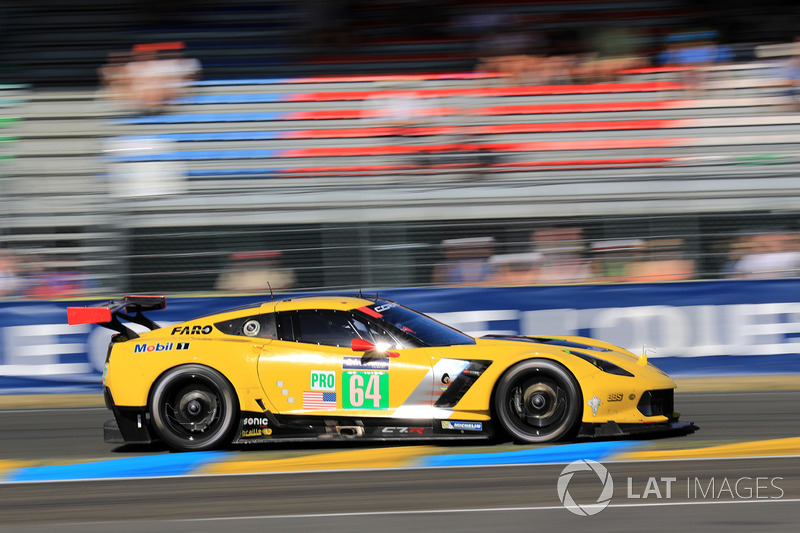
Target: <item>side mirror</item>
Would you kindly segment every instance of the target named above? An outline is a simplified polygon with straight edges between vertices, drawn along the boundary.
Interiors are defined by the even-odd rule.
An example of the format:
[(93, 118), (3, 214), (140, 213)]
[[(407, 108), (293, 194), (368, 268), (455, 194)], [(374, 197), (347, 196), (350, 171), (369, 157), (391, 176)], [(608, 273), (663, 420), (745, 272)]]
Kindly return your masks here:
[(396, 352), (387, 350), (383, 351), (379, 350), (377, 346), (371, 342), (361, 338), (357, 338), (351, 340), (351, 349), (356, 352), (365, 352), (365, 354), (371, 352), (376, 352), (380, 354), (385, 354), (385, 356), (392, 358), (396, 358), (400, 356), (400, 354)]
[(351, 340), (351, 350), (358, 352), (364, 352), (375, 351), (377, 348), (373, 343), (360, 338), (356, 338)]

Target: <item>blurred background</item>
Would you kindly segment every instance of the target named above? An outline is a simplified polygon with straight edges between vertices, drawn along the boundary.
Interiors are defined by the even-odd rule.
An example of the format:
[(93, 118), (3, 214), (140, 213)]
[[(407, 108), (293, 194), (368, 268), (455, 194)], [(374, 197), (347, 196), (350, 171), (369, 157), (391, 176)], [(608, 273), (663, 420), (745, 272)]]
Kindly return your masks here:
[[(0, 428), (0, 482), (2, 524), (77, 522), (58, 531), (83, 531), (126, 530), (219, 530), (218, 517), (257, 515), (260, 530), (270, 514), (300, 513), (331, 531), (375, 528), (406, 531), (414, 516), (389, 517), (386, 502), (419, 513), (420, 531), (431, 530), (429, 508), (453, 509), (436, 524), (482, 528), (476, 509), (495, 506), (485, 530), (529, 527), (530, 515), (504, 512), (545, 505), (555, 508), (557, 469), (438, 476), (427, 470), (335, 474), (316, 477), (205, 476), (164, 481), (163, 474), (183, 472), (183, 463), (127, 462), (139, 455), (167, 454), (163, 448), (109, 447), (98, 433), (109, 413), (99, 405), (111, 331), (91, 324), (67, 325), (67, 305), (137, 293), (169, 295), (169, 308), (152, 316), (165, 326), (216, 310), (264, 300), (267, 291), (378, 291), (477, 336), (553, 333), (594, 337), (646, 355), (681, 382), (676, 407), (703, 429), (690, 447), (779, 438), (782, 443), (752, 444), (753, 454), (769, 454), (769, 466), (723, 461), (664, 467), (695, 479), (784, 476), (789, 511), (748, 509), (747, 525), (764, 520), (772, 530), (796, 531), (797, 463), (774, 457), (797, 449), (798, 392), (765, 390), (800, 385), (800, 2), (765, 0), (0, 0)], [(101, 471), (100, 482), (65, 491), (59, 483), (23, 485), (7, 481), (57, 463), (57, 472)], [(702, 506), (685, 518), (731, 530), (738, 508)], [(136, 476), (158, 474), (157, 485), (109, 485), (122, 469), (97, 459), (122, 458)], [(292, 443), (268, 458), (282, 462), (310, 450)], [(660, 474), (649, 460), (644, 467), (614, 471), (642, 479)], [(343, 448), (363, 466), (389, 463)], [(685, 393), (686, 390), (766, 389), (762, 392)], [(624, 510), (610, 510), (615, 532)], [(652, 528), (654, 508), (642, 526)]]
[(800, 48), (795, 47), (800, 11), (795, 2), (640, 0), (599, 1), (291, 0), (5, 1), (0, 13), (0, 299), (101, 296), (135, 292), (176, 294), (255, 292), (301, 290), (470, 285), (486, 286), (795, 277), (800, 273)]

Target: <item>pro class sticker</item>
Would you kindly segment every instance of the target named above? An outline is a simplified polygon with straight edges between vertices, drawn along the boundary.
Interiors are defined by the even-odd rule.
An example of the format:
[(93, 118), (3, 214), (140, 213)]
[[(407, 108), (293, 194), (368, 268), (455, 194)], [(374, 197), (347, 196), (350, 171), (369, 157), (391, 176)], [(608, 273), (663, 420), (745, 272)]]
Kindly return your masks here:
[(336, 372), (334, 371), (312, 370), (310, 376), (310, 389), (313, 391), (329, 391), (336, 392)]

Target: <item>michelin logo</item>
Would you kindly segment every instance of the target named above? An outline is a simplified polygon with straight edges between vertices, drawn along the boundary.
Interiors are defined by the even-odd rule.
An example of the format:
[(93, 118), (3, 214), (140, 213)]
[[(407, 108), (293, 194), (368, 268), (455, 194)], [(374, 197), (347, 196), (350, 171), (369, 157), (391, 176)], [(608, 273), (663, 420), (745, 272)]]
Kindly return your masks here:
[(475, 422), (453, 421), (446, 420), (442, 422), (442, 428), (450, 430), (475, 431), (482, 431), (482, 422)]

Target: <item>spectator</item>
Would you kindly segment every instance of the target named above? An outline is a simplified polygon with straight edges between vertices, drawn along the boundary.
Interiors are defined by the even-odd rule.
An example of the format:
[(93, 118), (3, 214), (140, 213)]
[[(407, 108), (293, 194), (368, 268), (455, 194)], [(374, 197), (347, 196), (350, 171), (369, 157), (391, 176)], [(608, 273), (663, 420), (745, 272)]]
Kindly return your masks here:
[(761, 59), (782, 58), (774, 70), (774, 76), (780, 86), (785, 87), (783, 94), (787, 98), (787, 103), (781, 103), (780, 108), (786, 107), (785, 111), (794, 112), (800, 111), (800, 37), (796, 37), (794, 41), (789, 43), (759, 45), (755, 49), (755, 56)]
[(409, 88), (402, 89), (396, 82), (390, 82), (385, 86), (395, 89), (382, 91), (374, 94), (365, 100), (365, 110), (363, 117), (370, 122), (377, 123), (389, 129), (393, 135), (405, 136), (414, 134), (414, 128), (420, 125), (423, 117), (422, 106), (418, 93), (414, 90)]
[(18, 274), (18, 270), (15, 258), (9, 250), (0, 249), (0, 298), (5, 297), (12, 297), (19, 296), (22, 292), (24, 281), (22, 277)]
[(794, 112), (800, 111), (800, 37), (795, 39), (792, 49), (792, 53), (785, 61), (782, 67), (781, 77), (786, 87), (786, 95), (789, 100), (789, 111)]
[(162, 111), (167, 99), (165, 88), (166, 84), (165, 79), (168, 74), (159, 61), (157, 51), (149, 48), (141, 48), (134, 51), (134, 60), (127, 65), (127, 71), (130, 81), (132, 103), (135, 111), (145, 114), (154, 114)]
[(752, 279), (757, 278), (774, 278), (795, 277), (800, 275), (800, 250), (798, 250), (798, 235), (793, 233), (764, 233), (742, 237), (735, 246), (734, 251), (740, 258), (733, 260), (731, 277)]
[(47, 299), (66, 298), (83, 296), (97, 288), (89, 275), (71, 266), (77, 263), (74, 259), (64, 259), (59, 266), (51, 266), (39, 261), (33, 261), (29, 263), (28, 273), (25, 280), (24, 296), (28, 298), (41, 299)]
[(225, 292), (252, 292), (263, 293), (272, 290), (282, 290), (292, 288), (296, 281), (294, 272), (290, 269), (282, 267), (280, 263), (281, 251), (277, 250), (266, 250), (262, 251), (238, 252), (230, 255), (228, 267), (219, 277), (216, 284), (216, 289)]
[[(416, 143), (418, 139), (418, 128), (424, 124), (425, 115), (423, 105), (417, 92), (402, 83), (396, 82), (389, 82), (383, 86), (391, 89), (378, 91), (365, 101), (362, 116), (367, 124), (383, 128), (394, 146), (402, 151), (417, 152), (422, 150)], [(404, 161), (405, 157), (398, 160)]]
[(490, 264), (494, 270), (491, 279), (491, 285), (531, 285), (535, 284), (539, 281), (542, 255), (538, 253), (530, 252), (522, 253), (493, 255), (490, 260)]
[(592, 277), (591, 263), (583, 256), (585, 246), (582, 236), (582, 229), (575, 227), (558, 228), (536, 230), (532, 235), (533, 251), (542, 255), (542, 261), (539, 278), (540, 283), (569, 283), (588, 282)]
[(131, 82), (127, 67), (131, 57), (129, 52), (109, 52), (106, 64), (98, 69), (98, 75), (103, 88), (105, 98), (115, 106), (121, 110), (129, 109), (133, 100)]
[(181, 48), (167, 49), (162, 53), (160, 61), (162, 66), (162, 70), (166, 72), (164, 83), (165, 83), (166, 99), (171, 100), (186, 95), (188, 89), (199, 77), (202, 69), (199, 61), (195, 58), (185, 57), (182, 48), (182, 43), (179, 43)]
[(695, 270), (694, 261), (690, 259), (685, 258), (683, 249), (685, 241), (677, 238), (649, 239), (645, 244), (645, 255), (641, 260), (632, 262), (627, 265), (628, 281), (637, 282), (676, 281), (693, 279)]
[(515, 84), (520, 85), (545, 84), (555, 82), (564, 82), (568, 80), (574, 56), (548, 56), (547, 52), (550, 44), (546, 35), (535, 30), (536, 17), (511, 17), (505, 16), (487, 19), (483, 34), (476, 42), (478, 61), (477, 70), (502, 74)]
[(437, 285), (446, 285), (479, 284), (491, 281), (494, 272), (493, 265), (489, 262), (495, 242), (493, 237), (479, 237), (475, 238), (450, 239), (442, 241), (444, 261), (436, 265), (433, 275), (433, 283)]
[(724, 45), (716, 44), (717, 33), (713, 31), (700, 31), (698, 32), (678, 33), (668, 36), (668, 47), (658, 58), (663, 65), (678, 67), (683, 73), (683, 80), (689, 91), (698, 94), (702, 92), (706, 79), (706, 72), (709, 67), (715, 64), (732, 60), (733, 55), (729, 47)]
[(201, 69), (200, 63), (196, 59), (184, 57), (182, 52), (183, 42), (170, 42), (135, 46), (132, 53), (109, 53), (107, 64), (99, 69), (99, 76), (108, 99), (123, 110), (136, 113), (149, 114), (162, 112), (170, 101), (186, 94), (186, 88), (199, 76)]
[(645, 242), (641, 239), (625, 239), (623, 240), (611, 240), (592, 243), (591, 248), (593, 255), (593, 266), (594, 276), (597, 281), (606, 283), (628, 281), (631, 276), (629, 269), (635, 262), (640, 261)]
[(627, 69), (640, 68), (646, 66), (648, 62), (638, 47), (639, 36), (628, 26), (619, 25), (616, 21), (608, 20), (598, 27), (593, 28), (586, 47), (591, 51), (582, 57), (573, 68), (573, 77), (585, 83), (597, 83), (612, 82), (617, 80), (619, 72)]
[(513, 83), (520, 85), (524, 83), (529, 76), (530, 71), (534, 70), (535, 59), (529, 54), (534, 44), (533, 36), (526, 31), (521, 19), (508, 18), (508, 20), (500, 19), (487, 28), (487, 33), (477, 44), (479, 48), (479, 54), (481, 58), (482, 70), (499, 72), (508, 76)]

